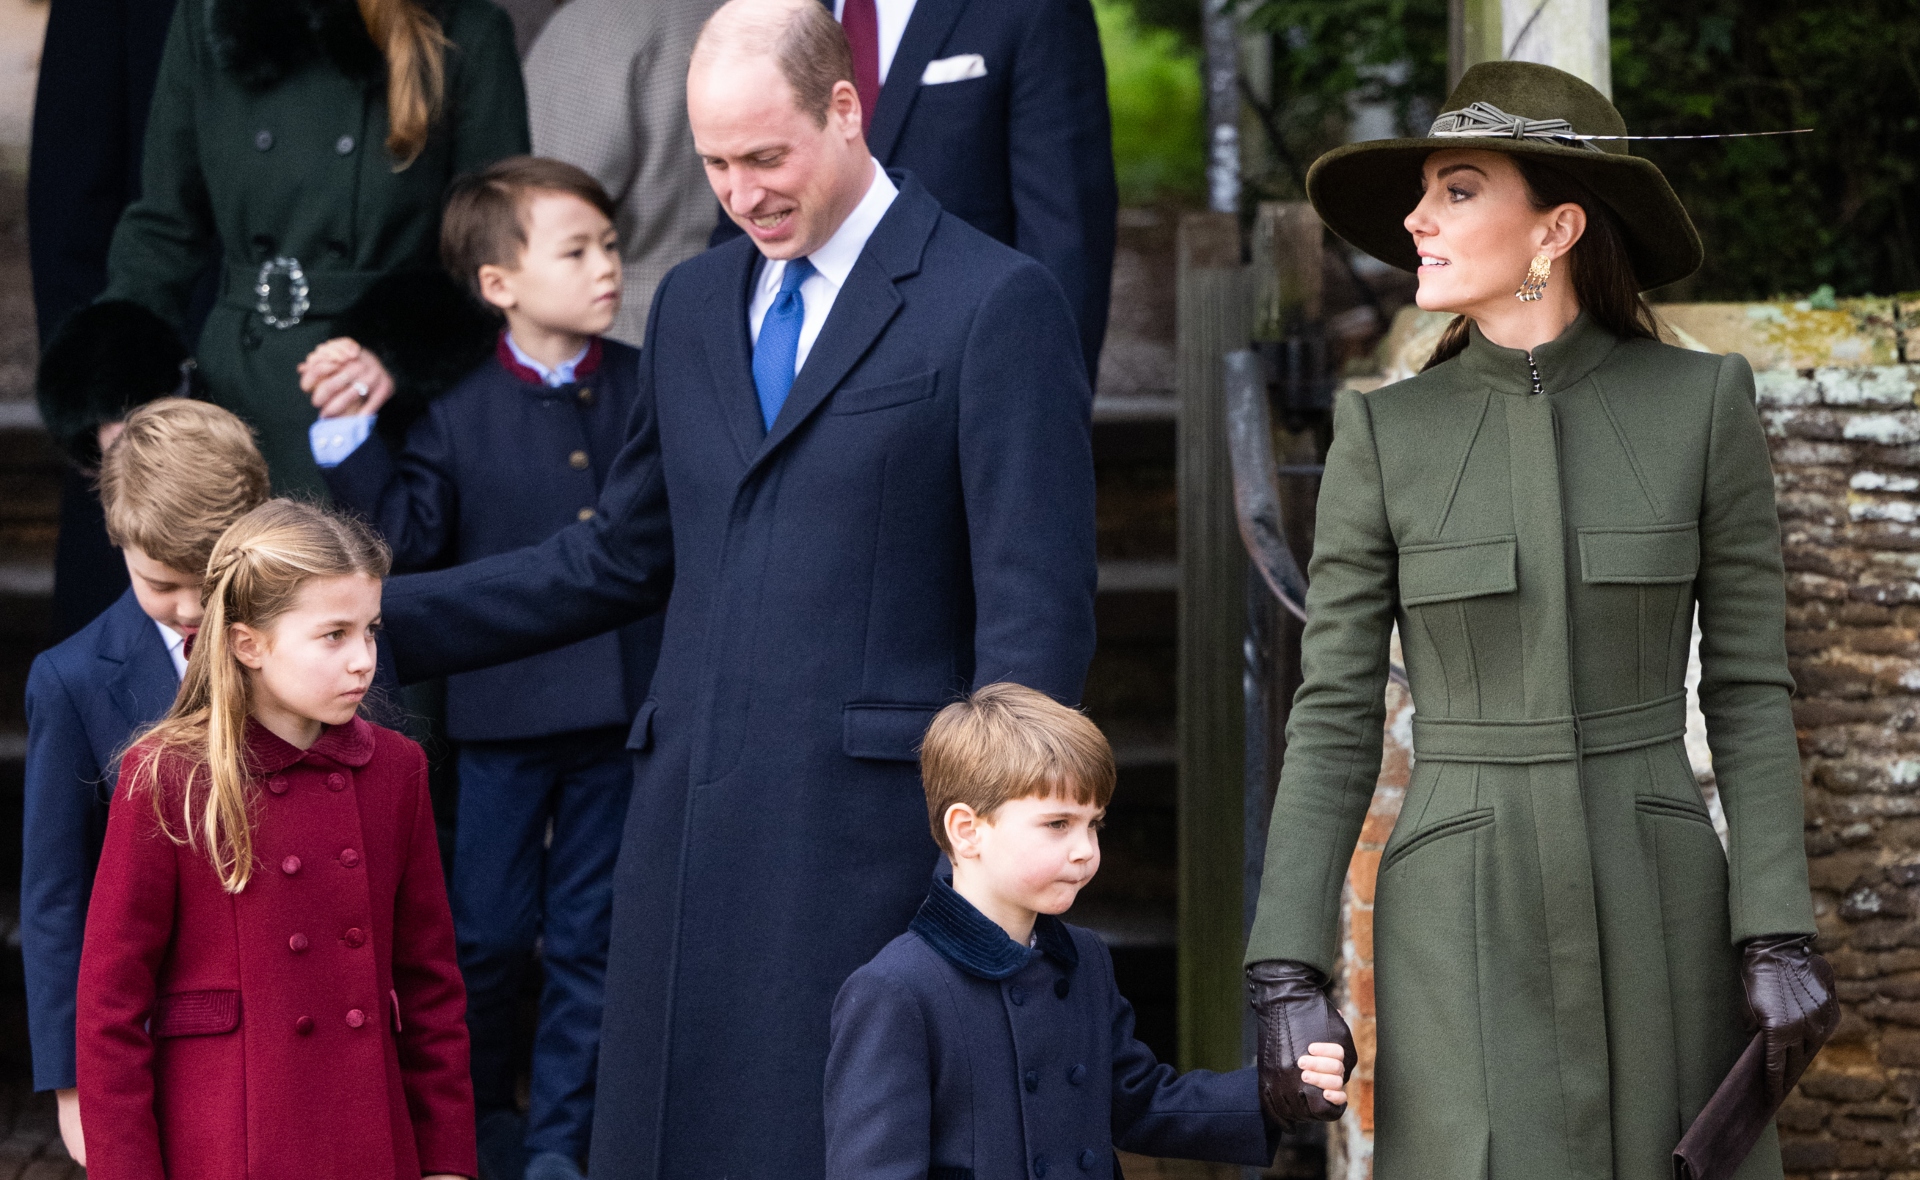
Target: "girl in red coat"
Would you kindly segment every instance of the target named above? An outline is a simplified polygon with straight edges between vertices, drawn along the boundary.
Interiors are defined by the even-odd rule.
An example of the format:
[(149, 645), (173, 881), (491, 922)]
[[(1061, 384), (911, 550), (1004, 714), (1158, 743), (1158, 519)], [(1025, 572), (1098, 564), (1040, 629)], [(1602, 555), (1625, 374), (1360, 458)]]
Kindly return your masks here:
[(309, 505), (275, 499), (234, 524), (213, 551), (203, 592), (205, 619), (174, 709), (125, 756), (87, 921), (78, 995), (77, 1068), (90, 1175), (95, 1180), (241, 1180), (245, 1177), (299, 1177), (303, 1180), (412, 1180), (477, 1175), (464, 996), (419, 747), (357, 716), (372, 677), (386, 550), (363, 526)]

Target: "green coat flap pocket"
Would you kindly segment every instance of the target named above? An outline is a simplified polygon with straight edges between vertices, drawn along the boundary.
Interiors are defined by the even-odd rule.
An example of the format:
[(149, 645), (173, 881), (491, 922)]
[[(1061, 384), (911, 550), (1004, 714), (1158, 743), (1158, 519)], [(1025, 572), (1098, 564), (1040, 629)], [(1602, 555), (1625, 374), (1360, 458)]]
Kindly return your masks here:
[(918, 758), (920, 742), (940, 705), (874, 703), (853, 703), (845, 706), (843, 712), (843, 753), (852, 758), (893, 761), (914, 761)]
[(1402, 606), (1409, 607), (1487, 595), (1511, 593), (1517, 590), (1516, 562), (1517, 548), (1513, 535), (1468, 541), (1405, 546), (1399, 551), (1399, 574)]
[(239, 992), (235, 990), (200, 990), (174, 993), (158, 997), (150, 1023), (151, 1036), (161, 1038), (224, 1034), (235, 1030), (239, 1023)]
[(1617, 528), (1582, 528), (1578, 530), (1582, 576), (1586, 583), (1649, 584), (1687, 583), (1695, 578), (1700, 562), (1698, 525), (1690, 521), (1682, 524)]

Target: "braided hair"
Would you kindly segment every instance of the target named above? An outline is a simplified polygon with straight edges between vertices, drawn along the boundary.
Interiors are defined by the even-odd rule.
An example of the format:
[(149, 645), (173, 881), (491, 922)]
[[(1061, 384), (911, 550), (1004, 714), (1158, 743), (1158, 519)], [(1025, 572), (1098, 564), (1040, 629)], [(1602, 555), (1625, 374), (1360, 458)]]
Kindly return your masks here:
[[(167, 716), (129, 743), (134, 762), (126, 789), (150, 794), (161, 829), (172, 839), (205, 852), (229, 894), (243, 890), (253, 867), (251, 808), (255, 791), (245, 737), (252, 698), (251, 674), (234, 655), (231, 630), (238, 624), (263, 631), (293, 606), (302, 587), (314, 579), (353, 575), (384, 579), (391, 563), (386, 545), (361, 522), (305, 502), (274, 498), (243, 517), (222, 535), (209, 558), (201, 593), (204, 616), (177, 699)], [(162, 788), (163, 765), (185, 783), (177, 797)]]

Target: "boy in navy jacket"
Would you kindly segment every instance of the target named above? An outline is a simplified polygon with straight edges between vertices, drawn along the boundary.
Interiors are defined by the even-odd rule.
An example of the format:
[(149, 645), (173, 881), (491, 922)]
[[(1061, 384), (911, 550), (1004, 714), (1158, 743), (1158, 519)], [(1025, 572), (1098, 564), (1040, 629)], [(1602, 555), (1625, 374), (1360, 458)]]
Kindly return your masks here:
[[(1031, 689), (1005, 683), (988, 686), (937, 714), (923, 742), (921, 763), (934, 837), (951, 858), (952, 876), (939, 875), (911, 927), (847, 980), (834, 1005), (825, 1090), (828, 1176), (841, 1180), (1024, 1180), (1028, 1177), (1117, 1176), (1115, 1150), (1263, 1167), (1273, 1162), (1278, 1130), (1264, 1119), (1254, 1070), (1176, 1073), (1133, 1037), (1133, 1010), (1116, 989), (1110, 956), (1096, 935), (1057, 920), (1099, 868), (1098, 829), (1116, 780), (1112, 755), (1101, 733), (1086, 717)], [(1343, 1048), (1318, 1042), (1298, 1061), (1305, 1081), (1343, 1104)]]
[[(626, 735), (650, 683), (659, 643), (658, 616), (555, 651), (448, 678), (447, 733), (458, 745), (459, 804), (450, 892), (466, 984), (483, 1168), (496, 1180), (579, 1178), (589, 1136), (610, 922), (612, 875), (632, 782)], [(460, 564), (534, 544), (595, 512), (602, 481), (625, 439), (625, 422), (637, 396), (638, 351), (600, 336), (618, 311), (622, 278), (609, 197), (588, 174), (560, 161), (518, 156), (454, 184), (443, 219), (442, 256), (449, 269), (507, 320), (495, 356), (427, 408), (396, 459), (362, 416), (321, 419), (313, 429), (314, 452), (334, 497), (367, 516), (392, 544), (396, 573)], [(525, 1123), (516, 1111), (514, 1055), (519, 987), (539, 940), (545, 975)], [(356, 346), (337, 340), (316, 351), (317, 364)]]
[(70, 1155), (85, 1163), (75, 1075), (75, 997), (87, 909), (121, 753), (135, 734), (163, 716), (173, 704), (186, 663), (186, 649), (201, 620), (200, 585), (213, 546), (228, 526), (268, 498), (268, 473), (247, 426), (232, 413), (206, 403), (166, 397), (133, 410), (105, 451), (98, 480), (108, 536), (122, 552), (132, 586), (93, 622), (33, 660), (25, 696), (28, 736), (25, 776), (21, 932), (35, 1089), (56, 1091), (61, 1133)]

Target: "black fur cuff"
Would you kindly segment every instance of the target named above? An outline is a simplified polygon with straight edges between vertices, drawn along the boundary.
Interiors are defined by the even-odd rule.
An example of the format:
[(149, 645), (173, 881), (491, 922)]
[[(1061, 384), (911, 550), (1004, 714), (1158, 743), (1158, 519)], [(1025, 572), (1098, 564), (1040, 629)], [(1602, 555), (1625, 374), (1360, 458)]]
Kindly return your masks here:
[(142, 305), (128, 300), (107, 300), (81, 308), (68, 317), (42, 355), (36, 379), (36, 393), (42, 419), (57, 444), (84, 469), (99, 463), (97, 427), (121, 419), (133, 408), (165, 396), (192, 393), (192, 363), (176, 329)]

